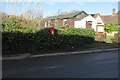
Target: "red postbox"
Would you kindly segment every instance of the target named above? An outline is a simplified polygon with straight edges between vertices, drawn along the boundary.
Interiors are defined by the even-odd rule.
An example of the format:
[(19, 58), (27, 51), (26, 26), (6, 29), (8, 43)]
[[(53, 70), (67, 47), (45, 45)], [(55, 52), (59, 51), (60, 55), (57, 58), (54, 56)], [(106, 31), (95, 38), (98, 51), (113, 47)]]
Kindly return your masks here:
[(54, 35), (54, 27), (50, 27), (50, 35)]

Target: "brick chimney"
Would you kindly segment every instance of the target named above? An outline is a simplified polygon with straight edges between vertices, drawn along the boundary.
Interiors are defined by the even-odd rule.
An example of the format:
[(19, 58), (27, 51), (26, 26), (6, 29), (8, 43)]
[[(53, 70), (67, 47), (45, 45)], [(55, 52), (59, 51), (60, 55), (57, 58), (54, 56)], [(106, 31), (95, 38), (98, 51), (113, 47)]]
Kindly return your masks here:
[(116, 9), (113, 9), (112, 11), (112, 15), (115, 15), (116, 13)]

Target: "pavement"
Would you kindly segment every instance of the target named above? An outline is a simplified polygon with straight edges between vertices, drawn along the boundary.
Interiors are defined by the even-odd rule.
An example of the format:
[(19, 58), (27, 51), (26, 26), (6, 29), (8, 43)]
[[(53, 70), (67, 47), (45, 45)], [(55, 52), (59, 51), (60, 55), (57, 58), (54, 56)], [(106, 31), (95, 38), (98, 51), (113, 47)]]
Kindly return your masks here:
[(98, 47), (93, 47), (88, 49), (84, 49), (79, 51), (78, 49), (78, 51), (66, 52), (60, 52), (52, 53), (38, 54), (40, 53), (36, 54), (30, 53), (26, 53), (22, 54), (24, 53), (20, 54), (15, 54), (17, 55), (13, 54), (15, 55), (3, 55), (1, 59), (0, 57), (0, 59), (5, 60), (14, 60), (21, 59), (34, 58), (46, 57), (55, 56), (71, 55), (83, 54), (92, 53), (108, 52), (111, 51), (118, 51), (119, 49), (118, 45), (111, 45), (107, 46), (109, 45), (106, 45)]

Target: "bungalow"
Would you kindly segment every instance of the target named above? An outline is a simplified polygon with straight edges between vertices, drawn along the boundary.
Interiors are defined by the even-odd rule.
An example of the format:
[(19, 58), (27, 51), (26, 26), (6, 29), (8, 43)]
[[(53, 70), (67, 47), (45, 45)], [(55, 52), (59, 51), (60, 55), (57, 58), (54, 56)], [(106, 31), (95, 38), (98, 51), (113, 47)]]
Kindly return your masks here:
[(86, 17), (83, 19), (82, 19), (75, 21), (74, 27), (79, 28), (92, 28), (98, 33), (104, 33), (104, 23), (102, 18), (99, 13), (95, 14), (91, 14)]
[(82, 19), (80, 18), (74, 21), (74, 27), (77, 28), (93, 28), (96, 32), (96, 28), (97, 22), (96, 24), (96, 19), (91, 16), (92, 15), (87, 15), (86, 17)]
[(67, 27), (71, 26), (77, 28), (92, 28), (97, 32), (102, 32), (103, 34), (104, 30), (104, 24), (100, 16), (100, 14), (87, 14), (86, 12), (82, 11), (74, 11), (74, 12), (63, 14), (56, 16), (48, 17), (43, 19), (43, 26), (46, 27)]
[(102, 17), (101, 18), (100, 14), (96, 13), (98, 14), (90, 14), (84, 18), (76, 21), (75, 20), (74, 27), (79, 28), (92, 28), (96, 31), (98, 35), (96, 36), (96, 40), (99, 41), (105, 41), (106, 39), (106, 34), (104, 30), (104, 23)]
[(44, 27), (52, 27), (50, 26), (55, 27), (65, 27), (74, 26), (74, 21), (78, 19), (82, 19), (86, 17), (87, 16), (89, 15), (85, 12), (83, 11), (76, 11), (69, 13), (61, 14), (57, 16), (54, 16), (46, 18), (43, 19)]

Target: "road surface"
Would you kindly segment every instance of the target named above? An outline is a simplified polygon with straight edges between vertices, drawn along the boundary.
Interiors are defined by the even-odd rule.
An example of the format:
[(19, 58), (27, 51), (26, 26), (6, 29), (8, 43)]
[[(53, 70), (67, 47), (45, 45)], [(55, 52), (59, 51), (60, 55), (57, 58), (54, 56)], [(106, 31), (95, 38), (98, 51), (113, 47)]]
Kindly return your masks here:
[(3, 61), (3, 78), (117, 78), (118, 76), (118, 51), (113, 51), (111, 52), (98, 53), (88, 54), (73, 55), (65, 56), (59, 56), (51, 57), (41, 58), (27, 59), (19, 60)]

